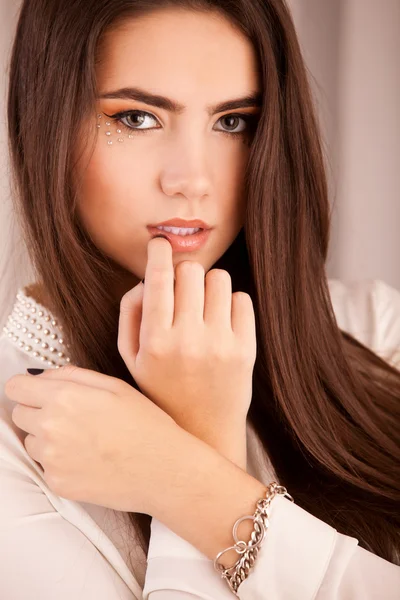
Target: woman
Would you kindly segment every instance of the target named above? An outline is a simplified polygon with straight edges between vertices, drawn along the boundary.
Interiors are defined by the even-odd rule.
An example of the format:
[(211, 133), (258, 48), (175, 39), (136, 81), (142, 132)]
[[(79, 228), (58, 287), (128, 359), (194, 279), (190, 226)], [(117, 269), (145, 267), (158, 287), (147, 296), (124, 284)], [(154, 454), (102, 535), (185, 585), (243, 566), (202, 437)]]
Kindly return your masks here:
[[(377, 280), (348, 288), (326, 279), (325, 266), (329, 234), (329, 208), (323, 158), (306, 73), (289, 11), (282, 0), (189, 1), (143, 0), (49, 1), (23, 2), (11, 59), (8, 124), (17, 205), (38, 279), (19, 293), (2, 338), (4, 395), (1, 426), (2, 534), (0, 539), (3, 597), (25, 599), (32, 587), (39, 598), (183, 598), (354, 598), (396, 598), (400, 590), (398, 440), (400, 373), (393, 367), (400, 342), (400, 293)], [(268, 494), (269, 513), (240, 523), (236, 539), (231, 528), (243, 517), (256, 515), (256, 501)], [(45, 365), (49, 370), (35, 378), (23, 374), (25, 368)]]

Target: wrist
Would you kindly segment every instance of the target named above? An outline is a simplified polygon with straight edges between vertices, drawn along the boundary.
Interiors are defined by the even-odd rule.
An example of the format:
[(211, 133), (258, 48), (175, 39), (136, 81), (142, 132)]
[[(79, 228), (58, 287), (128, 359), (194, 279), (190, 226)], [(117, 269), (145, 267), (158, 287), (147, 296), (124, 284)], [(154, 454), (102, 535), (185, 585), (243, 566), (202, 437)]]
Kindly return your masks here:
[[(158, 485), (158, 493), (154, 496), (150, 514), (211, 559), (215, 558), (218, 552), (232, 544), (232, 526), (240, 516), (254, 513), (256, 501), (264, 495), (266, 486), (228, 460), (202, 441), (182, 430), (183, 445), (167, 460), (168, 468), (162, 471)], [(246, 521), (241, 524), (238, 532), (242, 539), (249, 541), (253, 523)], [(223, 556), (227, 564), (237, 559), (237, 553), (233, 550)]]
[(209, 426), (200, 427), (198, 424), (189, 426), (181, 425), (182, 429), (202, 441), (243, 470), (247, 472), (247, 424), (245, 419), (244, 422), (231, 424), (225, 423), (223, 428), (221, 427), (216, 430), (210, 430)]

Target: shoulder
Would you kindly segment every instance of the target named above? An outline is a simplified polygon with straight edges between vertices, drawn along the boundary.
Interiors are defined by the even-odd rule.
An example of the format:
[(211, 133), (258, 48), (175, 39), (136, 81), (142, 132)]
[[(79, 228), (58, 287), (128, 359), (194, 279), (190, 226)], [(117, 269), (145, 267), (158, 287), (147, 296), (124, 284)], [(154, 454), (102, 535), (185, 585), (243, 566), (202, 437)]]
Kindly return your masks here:
[(339, 328), (347, 332), (380, 356), (391, 358), (395, 356), (397, 361), (400, 357), (400, 291), (379, 279), (370, 279), (358, 281), (344, 282), (337, 279), (329, 279), (328, 283), (333, 307)]

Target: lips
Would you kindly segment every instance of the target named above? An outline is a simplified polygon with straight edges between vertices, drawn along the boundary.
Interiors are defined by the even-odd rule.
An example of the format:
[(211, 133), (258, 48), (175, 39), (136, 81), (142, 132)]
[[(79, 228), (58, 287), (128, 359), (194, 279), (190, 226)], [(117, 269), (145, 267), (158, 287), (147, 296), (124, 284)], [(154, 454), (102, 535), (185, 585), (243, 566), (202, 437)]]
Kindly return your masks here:
[(175, 218), (167, 221), (152, 225), (149, 225), (150, 228), (161, 226), (173, 227), (186, 228), (199, 228), (205, 230), (211, 229), (211, 226), (203, 221), (198, 219), (190, 220), (186, 220), (179, 218)]
[(171, 233), (164, 230), (160, 230), (155, 227), (148, 226), (148, 230), (151, 236), (154, 237), (161, 235), (167, 239), (170, 243), (174, 252), (192, 252), (201, 249), (206, 243), (209, 237), (212, 232), (211, 228), (205, 230), (201, 230), (193, 234), (184, 236)]

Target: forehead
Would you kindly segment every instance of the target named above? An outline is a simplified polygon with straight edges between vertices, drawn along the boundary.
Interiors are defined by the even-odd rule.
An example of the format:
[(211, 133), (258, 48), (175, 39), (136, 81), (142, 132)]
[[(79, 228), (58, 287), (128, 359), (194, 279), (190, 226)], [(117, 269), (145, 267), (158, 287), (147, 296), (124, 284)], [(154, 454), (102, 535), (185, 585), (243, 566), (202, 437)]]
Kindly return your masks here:
[(185, 103), (185, 97), (192, 103), (195, 97), (202, 104), (202, 97), (208, 102), (232, 97), (255, 90), (259, 86), (256, 54), (250, 41), (224, 17), (216, 13), (203, 13), (177, 9), (164, 9), (140, 17), (128, 19), (106, 33), (102, 39), (96, 71), (98, 88), (103, 91), (134, 85), (139, 85), (154, 92), (159, 92)]

